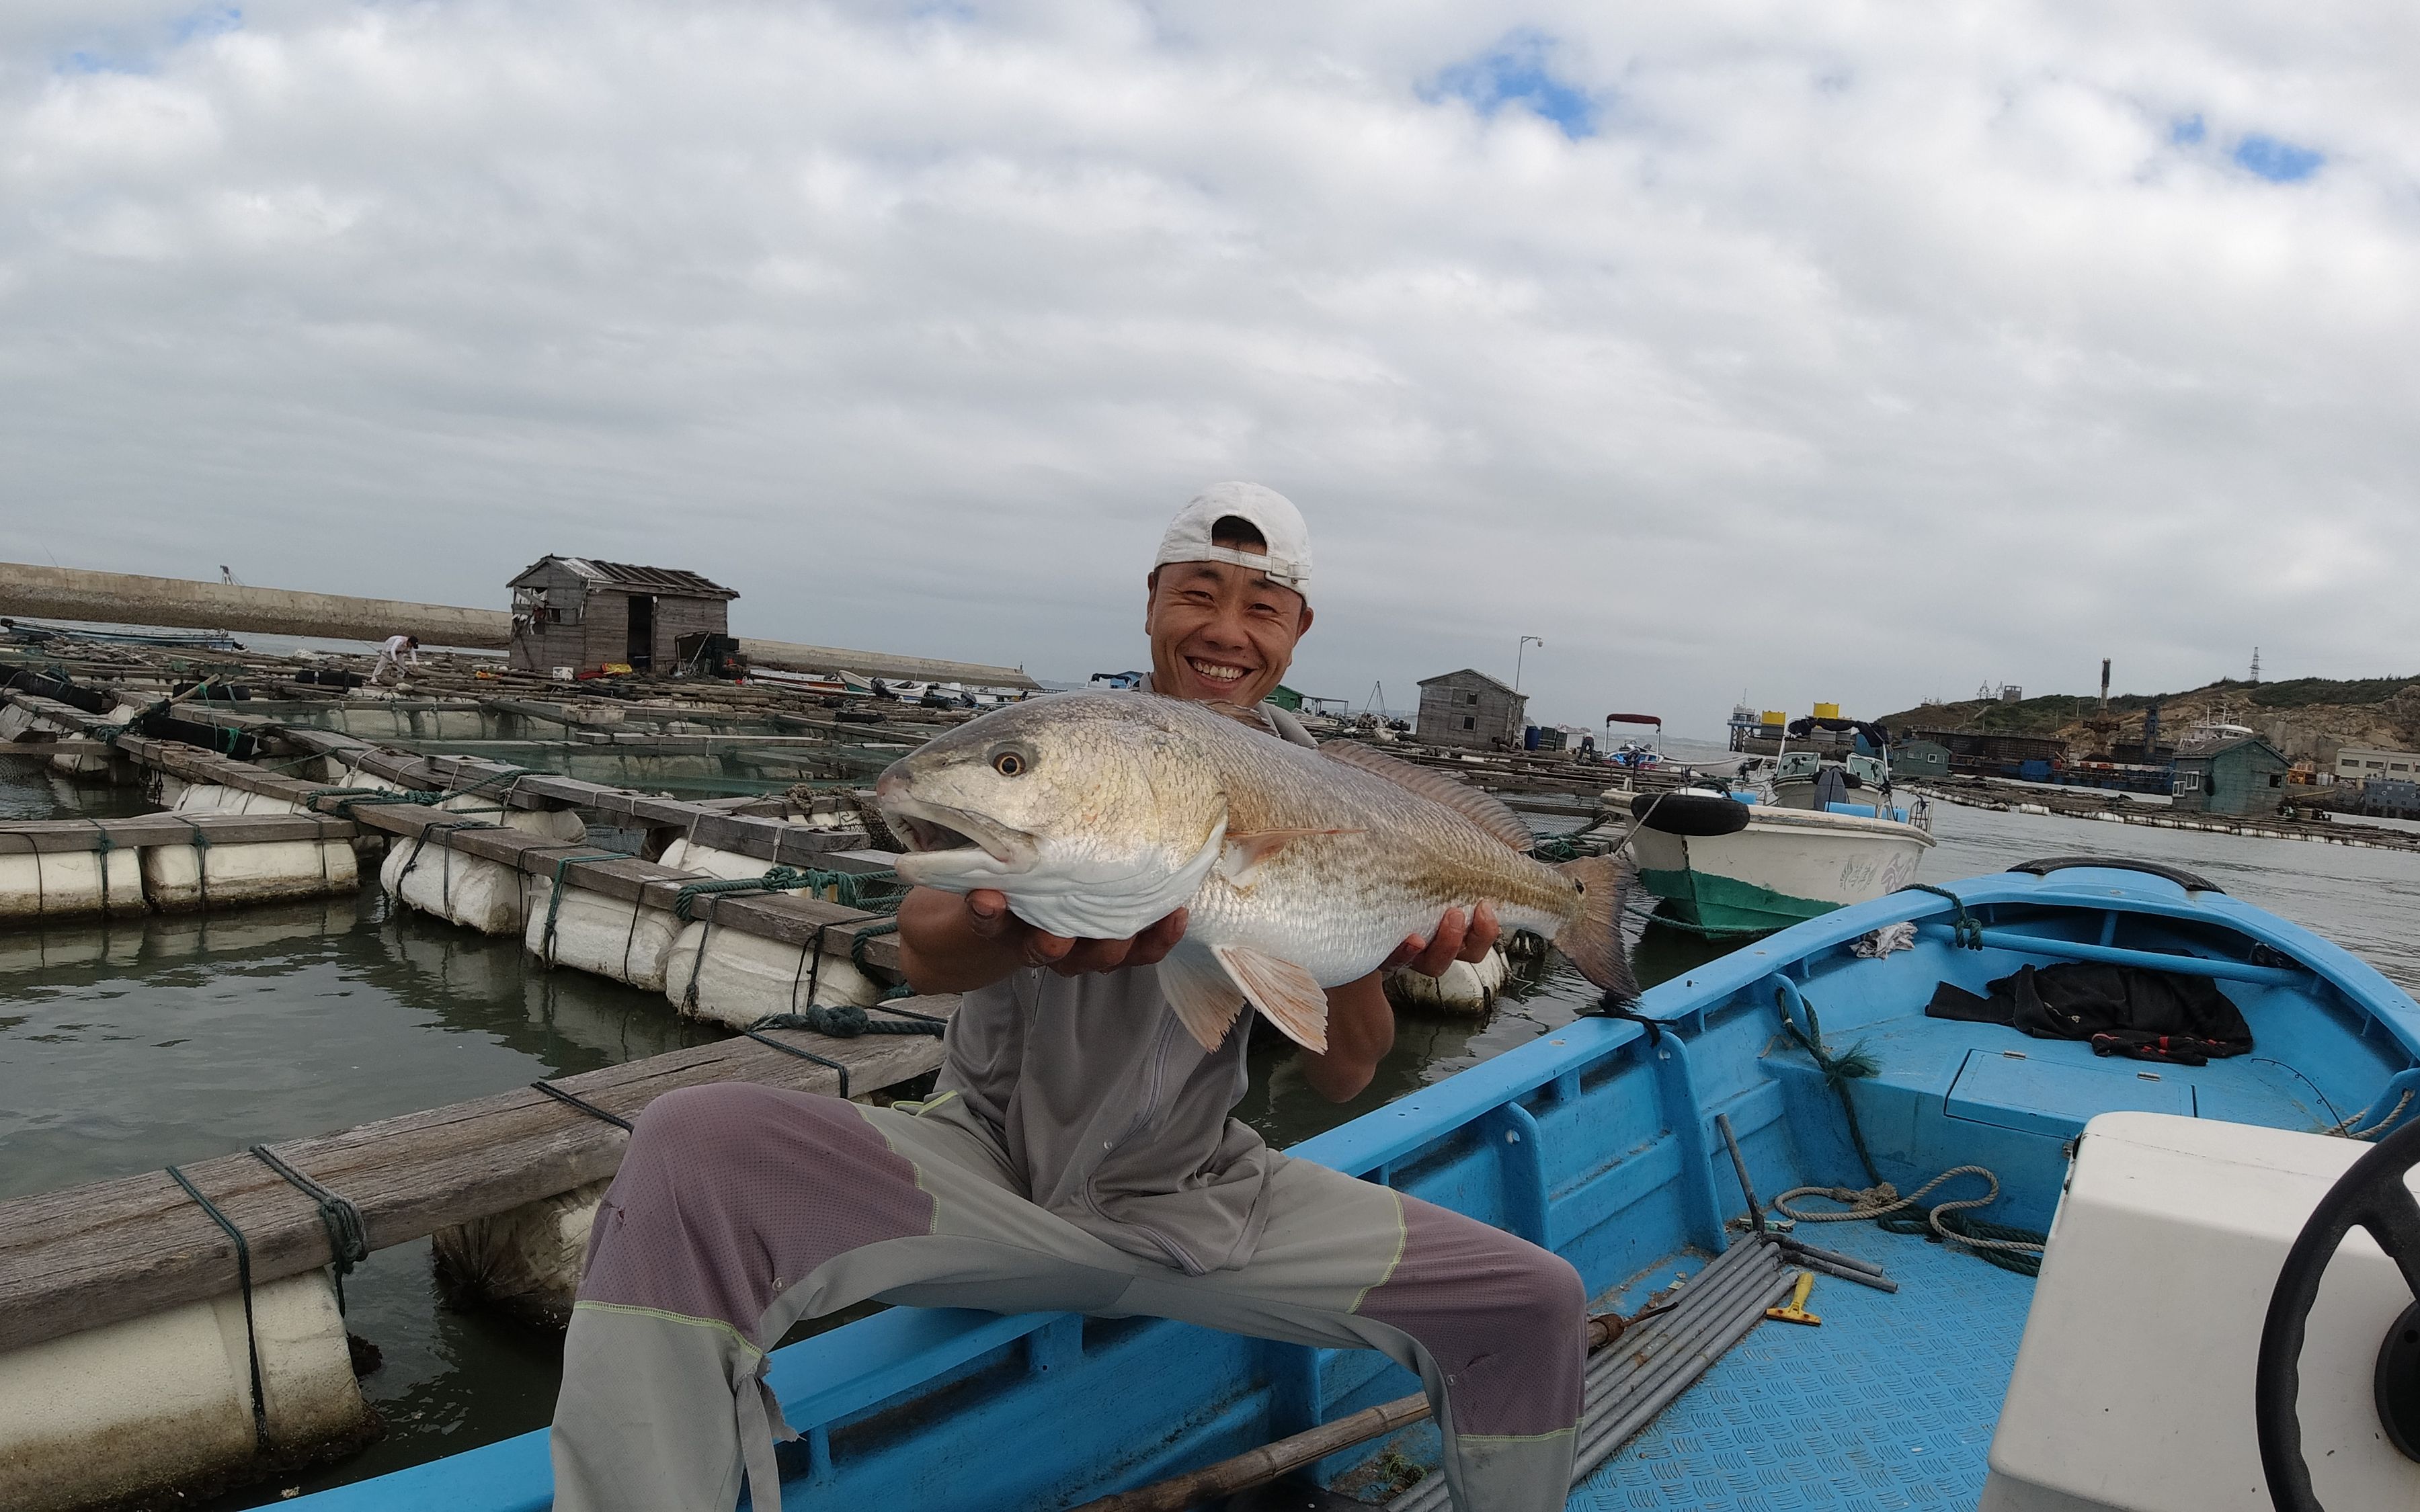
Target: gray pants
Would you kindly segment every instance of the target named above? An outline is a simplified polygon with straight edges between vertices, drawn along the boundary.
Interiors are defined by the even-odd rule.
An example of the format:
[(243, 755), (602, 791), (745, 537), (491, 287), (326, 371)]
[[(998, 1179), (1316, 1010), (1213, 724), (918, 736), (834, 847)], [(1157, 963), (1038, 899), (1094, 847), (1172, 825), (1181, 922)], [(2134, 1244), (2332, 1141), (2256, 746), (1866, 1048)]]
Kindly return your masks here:
[(1575, 1273), (1560, 1257), (1480, 1222), (1304, 1161), (1278, 1161), (1263, 1238), (1249, 1264), (1194, 1277), (1116, 1249), (1026, 1199), (989, 1132), (949, 1096), (911, 1113), (741, 1083), (667, 1092), (645, 1111), (598, 1215), (567, 1340), (552, 1443), (557, 1511), (730, 1512), (745, 1474), (761, 1510), (779, 1505), (772, 1439), (789, 1434), (761, 1381), (767, 1351), (795, 1322), (871, 1298), (904, 1304), (1157, 1317), (1308, 1346), (1375, 1348), (1420, 1375), (1444, 1437), (1447, 1482), (1463, 1512), (1544, 1512), (1564, 1505), (1581, 1396), (1586, 1295)]

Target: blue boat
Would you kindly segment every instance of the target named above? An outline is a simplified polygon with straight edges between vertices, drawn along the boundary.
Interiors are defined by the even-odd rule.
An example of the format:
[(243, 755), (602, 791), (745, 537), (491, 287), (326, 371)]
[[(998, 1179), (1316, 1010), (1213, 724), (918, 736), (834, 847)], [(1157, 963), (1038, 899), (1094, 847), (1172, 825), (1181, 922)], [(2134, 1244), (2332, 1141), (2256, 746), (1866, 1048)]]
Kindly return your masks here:
[[(1294, 1153), (1476, 1215), (1564, 1255), (1606, 1309), (1634, 1316), (1670, 1304), (1596, 1357), (1573, 1509), (2163, 1508), (2165, 1489), (2105, 1501), (2055, 1484), (2069, 1467), (2130, 1455), (2195, 1506), (2240, 1504), (2195, 1489), (2178, 1464), (2251, 1462), (2252, 1355), (2278, 1265), (2226, 1262), (2232, 1241), (2186, 1245), (2178, 1266), (2234, 1266), (2254, 1315), (2202, 1313), (2162, 1274), (2122, 1273), (2088, 1256), (2125, 1198), (2131, 1159), (2189, 1161), (2196, 1141), (2278, 1142), (2323, 1174), (2419, 1156), (2420, 1006), (2374, 969), (2318, 935), (2164, 867), (2078, 859), (1895, 894), (1806, 921), (1652, 988), (1628, 1018), (1588, 1017), (1295, 1147)], [(1417, 1380), (1377, 1354), (1278, 1345), (1164, 1321), (892, 1308), (777, 1350), (768, 1378), (800, 1440), (782, 1446), (786, 1507), (1044, 1512), (1150, 1484), (1418, 1391)], [(2198, 1065), (2102, 1057), (2089, 1044), (1925, 1011), (1944, 983), (1978, 995), (2022, 969), (2079, 961), (2216, 983), (2252, 1029), (2253, 1052)], [(2095, 1408), (2059, 1351), (2098, 1347), (2072, 1335), (2105, 1295), (2121, 1321), (2091, 1325), (2108, 1337), (2181, 1315), (2243, 1364), (2243, 1378), (2200, 1381), (2180, 1365), (2175, 1397), (2213, 1393), (2206, 1442), (2128, 1442), (2128, 1402)], [(318, 1512), (535, 1511), (551, 1501), (542, 1431), (297, 1501)], [(1421, 1423), (1317, 1459), (1308, 1475), (1354, 1498), (1408, 1509), (1445, 1505), (1439, 1477), (1404, 1484), (1435, 1456), (1435, 1431)], [(1962, 1174), (1890, 1222), (1784, 1223), (1766, 1200), (1789, 1188), (1916, 1191), (1946, 1170), (1987, 1169), (1998, 1198), (1978, 1208), (1987, 1178)], [(2293, 1404), (2292, 1355), (2262, 1361), (2263, 1449), (2275, 1465)], [(2303, 1450), (2315, 1464), (2334, 1455), (2318, 1378), (2304, 1352)], [(1764, 1322), (1812, 1274), (1817, 1329)], [(2204, 1162), (2248, 1209), (2261, 1200), (2221, 1150)], [(2059, 1219), (2038, 1279), (2021, 1236)], [(2295, 1253), (2311, 1288), (2332, 1244), (2322, 1233)], [(2420, 1464), (2396, 1459), (2413, 1476), (2389, 1505), (2420, 1506)], [(2142, 1190), (2175, 1206), (2194, 1182), (2164, 1179)], [(2100, 1415), (2071, 1437), (2054, 1420), (2087, 1409)], [(1802, 1214), (1842, 1204), (1799, 1192)]]

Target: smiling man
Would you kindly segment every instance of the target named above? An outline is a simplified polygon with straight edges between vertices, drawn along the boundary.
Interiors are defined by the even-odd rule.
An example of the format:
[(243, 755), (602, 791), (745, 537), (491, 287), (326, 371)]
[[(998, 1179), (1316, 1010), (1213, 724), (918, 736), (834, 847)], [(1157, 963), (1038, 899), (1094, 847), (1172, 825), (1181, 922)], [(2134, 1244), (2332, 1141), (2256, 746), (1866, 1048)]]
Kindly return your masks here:
[[(1183, 909), (1126, 940), (1056, 937), (1015, 918), (1001, 893), (918, 890), (900, 908), (900, 956), (918, 992), (964, 994), (933, 1099), (885, 1108), (740, 1084), (674, 1090), (649, 1105), (598, 1214), (570, 1332), (553, 1438), (557, 1508), (729, 1508), (746, 1478), (757, 1507), (776, 1505), (778, 1408), (760, 1381), (768, 1350), (794, 1323), (873, 1298), (903, 1304), (1156, 1316), (1298, 1344), (1380, 1350), (1420, 1375), (1443, 1433), (1447, 1483), (1463, 1512), (1543, 1512), (1563, 1506), (1580, 1404), (1585, 1293), (1568, 1263), (1482, 1223), (1274, 1150), (1230, 1113), (1247, 1088), (1249, 1014), (1213, 1050), (1187, 1034), (1160, 990), (1156, 968), (1186, 931)], [(1146, 581), (1154, 693), (1258, 710), (1280, 739), (1313, 744), (1291, 716), (1265, 703), (1312, 622), (1309, 532), (1290, 501), (1251, 484), (1212, 486), (1175, 517)], [(1394, 1038), (1382, 971), (1328, 990), (1328, 1050), (1299, 1057), (1309, 1084), (1336, 1102), (1364, 1090)], [(1404, 939), (1392, 961), (1433, 974), (1491, 948), (1497, 927), (1484, 907), (1474, 919), (1450, 911), (1429, 936)]]

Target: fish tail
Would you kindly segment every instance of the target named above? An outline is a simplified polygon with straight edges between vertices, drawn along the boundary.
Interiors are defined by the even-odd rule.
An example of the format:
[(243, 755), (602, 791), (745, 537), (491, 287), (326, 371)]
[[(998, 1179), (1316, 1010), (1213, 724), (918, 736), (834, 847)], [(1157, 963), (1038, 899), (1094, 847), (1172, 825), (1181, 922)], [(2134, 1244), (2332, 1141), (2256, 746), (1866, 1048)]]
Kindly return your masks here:
[(1639, 996), (1620, 924), (1635, 872), (1626, 860), (1615, 856), (1577, 858), (1556, 867), (1582, 889), (1582, 911), (1552, 942), (1593, 984), (1604, 991), (1609, 1002), (1624, 1005)]

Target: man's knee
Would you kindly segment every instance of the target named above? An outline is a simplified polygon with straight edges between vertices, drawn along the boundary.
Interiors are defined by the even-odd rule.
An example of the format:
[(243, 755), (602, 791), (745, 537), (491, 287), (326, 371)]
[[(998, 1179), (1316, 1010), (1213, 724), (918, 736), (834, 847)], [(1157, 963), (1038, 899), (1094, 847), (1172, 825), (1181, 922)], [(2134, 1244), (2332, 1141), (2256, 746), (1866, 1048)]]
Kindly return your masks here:
[[(913, 1165), (894, 1152), (856, 1104), (740, 1082), (667, 1091), (639, 1117), (622, 1166), (600, 1209), (591, 1242), (582, 1297), (660, 1306), (748, 1327), (776, 1293), (838, 1256), (867, 1244), (930, 1232), (934, 1199), (920, 1187)], [(674, 1293), (686, 1299), (677, 1304), (656, 1299)]]
[(1504, 1267), (1491, 1291), (1506, 1328), (1548, 1337), (1579, 1336), (1587, 1316), (1588, 1296), (1577, 1272), (1569, 1262), (1544, 1249), (1517, 1241), (1518, 1249), (1507, 1251)]

